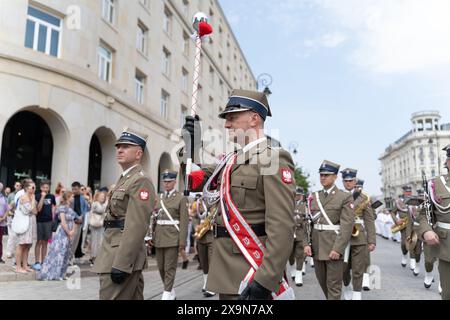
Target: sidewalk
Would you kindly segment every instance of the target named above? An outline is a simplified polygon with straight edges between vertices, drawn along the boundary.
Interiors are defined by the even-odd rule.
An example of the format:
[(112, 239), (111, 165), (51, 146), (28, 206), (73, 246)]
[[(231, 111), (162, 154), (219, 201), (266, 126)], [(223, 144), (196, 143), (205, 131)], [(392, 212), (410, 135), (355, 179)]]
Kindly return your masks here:
[[(6, 245), (8, 236), (3, 236), (3, 259), (7, 263), (3, 264), (0, 264), (0, 282), (27, 281), (36, 280), (36, 271), (26, 274), (19, 274), (15, 272), (15, 267), (13, 264), (13, 259), (6, 259)], [(81, 277), (96, 277), (97, 275), (91, 271), (89, 260), (89, 252), (87, 252), (85, 256), (81, 260), (81, 262), (76, 264), (81, 270)], [(153, 257), (148, 257), (148, 267), (146, 271), (155, 271), (158, 269), (156, 259), (153, 255)], [(31, 266), (35, 262), (34, 255), (34, 248), (35, 250), (34, 243), (30, 250), (29, 255), (28, 262)], [(197, 264), (197, 262), (192, 262), (193, 254), (187, 256), (188, 257), (190, 264), (188, 265)], [(181, 258), (179, 258), (179, 265), (183, 264)]]

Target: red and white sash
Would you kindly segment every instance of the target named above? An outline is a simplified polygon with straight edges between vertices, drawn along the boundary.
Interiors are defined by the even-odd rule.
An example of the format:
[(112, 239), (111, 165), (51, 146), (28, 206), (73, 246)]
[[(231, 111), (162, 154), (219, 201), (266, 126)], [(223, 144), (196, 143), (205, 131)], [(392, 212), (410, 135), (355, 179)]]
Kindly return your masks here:
[[(260, 241), (254, 232), (245, 220), (237, 208), (231, 197), (230, 190), (230, 180), (232, 167), (238, 155), (234, 154), (230, 158), (225, 167), (222, 174), (222, 182), (220, 190), (220, 196), (223, 220), (227, 230), (234, 242), (250, 265), (250, 269), (246, 276), (241, 283), (239, 294), (243, 293), (242, 292), (253, 279), (256, 272), (259, 268), (263, 261), (265, 247)], [(285, 278), (283, 277), (278, 291), (272, 293), (273, 300), (295, 300), (294, 290), (288, 284)]]

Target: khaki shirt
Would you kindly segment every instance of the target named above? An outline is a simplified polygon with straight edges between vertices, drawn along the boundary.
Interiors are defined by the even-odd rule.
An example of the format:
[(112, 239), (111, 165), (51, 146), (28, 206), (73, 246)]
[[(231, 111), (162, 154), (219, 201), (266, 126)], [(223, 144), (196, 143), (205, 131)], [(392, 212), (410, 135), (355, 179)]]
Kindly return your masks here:
[[(163, 195), (162, 200), (172, 219), (179, 222), (178, 226), (179, 230), (173, 225), (162, 225), (156, 224), (154, 240), (154, 246), (157, 248), (184, 247), (186, 246), (189, 222), (188, 205), (188, 201), (186, 197), (178, 191), (174, 191), (169, 197)], [(159, 213), (157, 221), (169, 221), (169, 218), (163, 209), (160, 202), (161, 198), (160, 199), (157, 205), (157, 209)]]
[[(448, 230), (435, 226), (434, 231), (440, 238), (440, 245), (430, 246), (431, 255), (445, 261), (450, 262), (450, 230)], [(435, 197), (436, 201), (440, 201), (439, 205), (446, 207), (450, 205), (450, 192), (446, 188), (439, 177), (432, 180), (435, 186)], [(422, 209), (418, 219), (419, 225), (417, 229), (419, 238), (422, 239), (424, 234), (429, 231), (433, 231), (433, 228), (428, 224), (425, 209)], [(433, 208), (436, 219), (439, 222), (450, 224), (450, 214), (441, 212), (437, 207), (433, 205)], [(445, 175), (444, 177), (447, 187), (450, 187), (450, 175)]]
[[(334, 231), (321, 231), (313, 229), (312, 236), (312, 248), (313, 254), (318, 260), (327, 261), (331, 252), (334, 251), (340, 254), (342, 260), (346, 248), (350, 240), (355, 219), (353, 199), (352, 195), (341, 190), (335, 186), (325, 198), (323, 190), (318, 192), (320, 200), (325, 211), (333, 225), (340, 225), (340, 230), (338, 234)], [(313, 193), (311, 204), (311, 212), (313, 216), (319, 212), (320, 212), (315, 193)], [(328, 225), (327, 221), (322, 214), (317, 222), (318, 224)]]
[(295, 242), (300, 242), (303, 244), (308, 244), (307, 240), (306, 227), (306, 223), (308, 223), (306, 217), (306, 203), (304, 202), (297, 202), (295, 205), (294, 215), (295, 227)]
[(124, 176), (120, 178), (115, 187), (111, 192), (106, 210), (106, 214), (105, 221), (114, 220), (125, 220), (125, 226), (123, 230), (117, 229), (109, 229), (105, 230), (101, 248), (98, 255), (93, 268), (93, 272), (101, 274), (110, 273), (112, 268), (117, 269), (130, 274), (134, 271), (144, 270), (147, 266), (146, 251), (144, 243), (144, 238), (147, 232), (150, 221), (150, 216), (155, 204), (155, 190), (150, 178), (145, 175), (140, 165), (134, 168)]

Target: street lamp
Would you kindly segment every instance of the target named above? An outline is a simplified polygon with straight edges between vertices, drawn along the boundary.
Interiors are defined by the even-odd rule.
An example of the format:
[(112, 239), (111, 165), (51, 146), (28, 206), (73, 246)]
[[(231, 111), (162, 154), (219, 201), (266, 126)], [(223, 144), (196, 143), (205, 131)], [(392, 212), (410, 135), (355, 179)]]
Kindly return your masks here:
[(264, 74), (260, 74), (257, 78), (257, 90), (264, 90), (262, 91), (268, 98), (272, 93), (269, 87), (273, 82), (273, 80), (272, 76), (266, 73), (262, 73)]

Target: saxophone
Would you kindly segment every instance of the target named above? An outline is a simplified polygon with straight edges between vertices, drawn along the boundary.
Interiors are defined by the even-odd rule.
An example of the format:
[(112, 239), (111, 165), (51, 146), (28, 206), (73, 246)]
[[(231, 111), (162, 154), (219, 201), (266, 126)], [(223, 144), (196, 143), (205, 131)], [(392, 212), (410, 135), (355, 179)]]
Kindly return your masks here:
[(197, 241), (198, 240), (202, 239), (208, 232), (212, 230), (213, 221), (215, 218), (216, 214), (218, 210), (218, 206), (215, 206), (213, 210), (210, 212), (214, 211), (214, 213), (209, 213), (203, 222), (197, 226), (195, 232), (194, 237)]
[[(354, 211), (355, 215), (355, 219), (361, 219), (362, 217), (363, 212), (368, 208), (371, 202), (370, 197), (369, 195), (361, 191), (361, 195), (366, 198), (365, 199)], [(354, 225), (352, 232), (352, 237), (358, 237), (361, 232), (362, 228), (361, 224), (358, 223)]]

